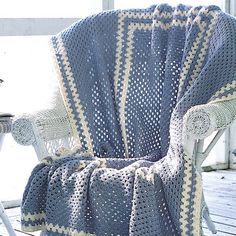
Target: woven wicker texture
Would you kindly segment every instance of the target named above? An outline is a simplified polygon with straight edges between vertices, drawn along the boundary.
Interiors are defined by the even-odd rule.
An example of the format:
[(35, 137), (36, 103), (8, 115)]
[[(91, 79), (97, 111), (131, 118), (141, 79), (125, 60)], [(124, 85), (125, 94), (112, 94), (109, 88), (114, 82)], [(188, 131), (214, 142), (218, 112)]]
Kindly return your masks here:
[(12, 115), (7, 113), (0, 113), (0, 133), (9, 133), (11, 131), (12, 121)]

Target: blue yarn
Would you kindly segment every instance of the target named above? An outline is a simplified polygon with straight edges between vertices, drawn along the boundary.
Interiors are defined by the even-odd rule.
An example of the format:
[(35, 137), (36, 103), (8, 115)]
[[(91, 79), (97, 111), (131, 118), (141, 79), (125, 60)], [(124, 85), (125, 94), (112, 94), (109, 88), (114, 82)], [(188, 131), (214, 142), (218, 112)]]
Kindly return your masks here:
[(22, 225), (25, 230), (43, 229), (47, 235), (80, 235), (73, 232), (103, 236), (107, 235), (112, 236), (144, 236), (201, 235), (201, 196), (198, 182), (198, 175), (189, 155), (185, 151), (182, 138), (183, 132), (183, 117), (190, 108), (196, 105), (225, 100), (234, 98), (236, 69), (236, 22), (234, 18), (224, 13), (216, 6), (190, 8), (182, 4), (174, 7), (164, 4), (144, 9), (117, 10), (104, 12), (80, 20), (51, 39), (52, 44), (60, 74), (59, 80), (67, 109), (70, 115), (70, 122), (77, 125), (73, 134), (79, 138), (78, 148), (81, 152), (61, 159), (40, 164), (34, 169), (26, 187), (22, 203)]

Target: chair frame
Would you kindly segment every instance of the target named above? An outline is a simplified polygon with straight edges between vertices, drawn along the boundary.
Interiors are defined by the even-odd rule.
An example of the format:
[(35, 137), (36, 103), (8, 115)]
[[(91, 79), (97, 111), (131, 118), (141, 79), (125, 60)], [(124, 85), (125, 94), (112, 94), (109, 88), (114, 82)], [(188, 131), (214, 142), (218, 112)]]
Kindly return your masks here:
[[(0, 217), (2, 220), (2, 221), (6, 228), (10, 236), (16, 236), (16, 234), (8, 217), (5, 212), (5, 209), (1, 201), (0, 202)], [(0, 131), (0, 149), (1, 151), (1, 147), (5, 136), (5, 133), (1, 133)], [(0, 130), (1, 132), (1, 128)]]
[[(62, 147), (68, 150), (72, 150), (75, 142), (67, 113), (61, 97), (58, 102), (58, 95), (56, 104), (50, 109), (40, 111), (30, 115), (26, 114), (16, 118), (13, 123), (12, 132), (13, 137), (19, 144), (26, 145), (33, 145), (39, 161), (48, 156), (54, 155)], [(203, 162), (224, 132), (236, 119), (236, 99), (226, 101), (206, 104), (193, 107), (185, 114), (183, 128), (184, 132), (184, 147), (186, 152), (192, 155), (194, 163), (200, 175), (202, 171), (201, 166)], [(202, 199), (202, 215), (206, 222), (209, 229), (212, 233), (216, 233), (215, 227), (210, 217), (208, 208), (205, 202), (203, 194)], [(216, 134), (205, 150), (204, 148), (204, 139), (217, 130)]]

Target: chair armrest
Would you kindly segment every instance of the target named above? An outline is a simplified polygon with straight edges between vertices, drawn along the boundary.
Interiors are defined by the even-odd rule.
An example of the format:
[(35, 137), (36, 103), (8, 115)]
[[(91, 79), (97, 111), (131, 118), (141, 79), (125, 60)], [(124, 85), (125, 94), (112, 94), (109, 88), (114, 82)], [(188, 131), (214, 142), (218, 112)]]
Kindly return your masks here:
[(214, 103), (202, 105), (194, 106), (185, 114), (184, 119), (184, 137), (189, 140), (200, 139), (204, 139), (215, 131), (226, 128), (228, 126), (233, 123), (234, 120), (236, 120), (236, 99), (227, 101)]
[(45, 142), (70, 136), (72, 132), (71, 133), (71, 128), (68, 119), (67, 114), (61, 110), (51, 109), (40, 111), (33, 114), (27, 115), (29, 114), (23, 114), (22, 116), (16, 117), (13, 122), (12, 129), (12, 134), (14, 138), (19, 144), (24, 145), (33, 145), (41, 141)]

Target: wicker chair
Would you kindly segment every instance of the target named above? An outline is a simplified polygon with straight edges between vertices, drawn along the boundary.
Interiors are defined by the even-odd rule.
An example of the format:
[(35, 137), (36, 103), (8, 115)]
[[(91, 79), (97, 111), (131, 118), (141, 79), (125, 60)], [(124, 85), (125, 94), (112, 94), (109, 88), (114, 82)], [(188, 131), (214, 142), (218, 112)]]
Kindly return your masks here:
[[(53, 108), (39, 111), (32, 114), (24, 114), (15, 118), (12, 129), (12, 134), (17, 143), (27, 146), (32, 144), (38, 157), (39, 161), (48, 156), (55, 155), (60, 148), (68, 148), (68, 150), (73, 149), (75, 144), (72, 134), (71, 127), (68, 120), (68, 116), (61, 97), (58, 92), (56, 101)], [(199, 168), (202, 163), (225, 130), (225, 129), (231, 125), (236, 118), (236, 100), (229, 100), (231, 101), (221, 102), (215, 104), (195, 106), (190, 109), (185, 116), (185, 129), (186, 145), (191, 153), (194, 149), (194, 151), (198, 157), (197, 161)], [(204, 152), (202, 151), (203, 147), (204, 139), (216, 131), (218, 132)]]
[[(151, 31), (153, 34), (150, 41), (148, 42), (149, 44), (146, 45), (152, 45), (154, 43), (157, 35), (165, 33), (163, 30), (166, 30), (168, 27), (173, 26), (173, 29), (182, 25), (182, 23), (179, 25), (179, 22), (176, 23), (177, 18), (173, 17), (173, 24), (168, 23), (156, 20), (160, 18), (161, 20), (162, 18), (164, 10), (164, 16), (167, 16), (167, 19), (170, 14), (180, 14), (181, 10), (180, 8), (179, 11), (175, 11), (171, 13), (166, 10), (173, 9), (165, 5), (156, 7), (155, 14), (153, 14), (153, 21), (148, 21), (150, 25), (147, 26), (147, 14), (138, 15), (138, 18), (136, 14), (142, 14), (138, 11), (138, 13), (136, 11), (134, 12), (127, 11), (128, 22), (121, 11), (120, 16), (119, 13), (115, 12), (112, 18), (104, 18), (106, 15), (113, 14), (112, 12), (103, 13), (104, 14), (98, 15), (98, 18), (88, 18), (81, 22), (82, 23), (77, 25), (76, 24), (64, 32), (63, 37), (65, 36), (66, 43), (68, 40), (69, 48), (74, 50), (78, 46), (79, 50), (78, 52), (67, 51), (64, 49), (62, 37), (53, 37), (52, 42), (54, 46), (58, 47), (58, 50), (55, 51), (57, 61), (60, 65), (66, 66), (60, 71), (63, 76), (66, 77), (66, 85), (71, 86), (70, 89), (72, 91), (71, 96), (62, 99), (58, 91), (56, 97), (54, 106), (51, 109), (47, 109), (45, 111), (40, 111), (31, 115), (23, 115), (14, 120), (12, 134), (17, 142), (23, 145), (33, 145), (37, 154), (39, 160), (49, 156), (58, 156), (59, 155), (65, 156), (77, 148), (75, 138), (73, 137), (72, 126), (73, 128), (78, 124), (79, 127), (80, 122), (74, 121), (71, 121), (71, 125), (69, 121), (72, 115), (75, 115), (77, 119), (77, 112), (83, 112), (83, 107), (80, 107), (80, 101), (76, 103), (76, 114), (72, 114), (68, 115), (64, 106), (63, 99), (73, 100), (78, 95), (76, 89), (74, 89), (77, 85), (71, 85), (71, 81), (68, 82), (67, 77), (73, 77), (74, 70), (71, 70), (70, 63), (73, 62), (73, 67), (77, 68), (76, 70), (84, 72), (79, 77), (86, 81), (86, 88), (79, 86), (83, 93), (86, 95), (84, 96), (86, 100), (90, 100), (90, 96), (93, 96), (90, 93), (91, 90), (90, 83), (87, 82), (86, 77), (88, 75), (88, 79), (94, 82), (97, 78), (101, 78), (92, 72), (92, 78), (95, 78), (94, 80), (89, 77), (90, 73), (88, 73), (88, 70), (78, 70), (80, 67), (77, 65), (78, 58), (73, 56), (71, 60), (68, 58), (68, 55), (78, 56), (80, 58), (84, 59), (82, 52), (83, 50), (88, 58), (87, 60), (83, 60), (83, 63), (81, 64), (87, 68), (93, 67), (94, 61), (92, 60), (90, 61), (91, 58), (96, 58), (100, 63), (100, 57), (97, 55), (100, 54), (100, 50), (105, 49), (104, 51), (108, 52), (107, 61), (102, 61), (101, 65), (99, 63), (97, 67), (100, 69), (103, 68), (102, 70), (101, 75), (104, 71), (107, 72), (108, 67), (103, 68), (104, 65), (109, 65), (110, 55), (112, 55), (110, 49), (110, 42), (109, 37), (106, 39), (109, 46), (108, 50), (107, 47), (100, 47), (100, 44), (97, 44), (100, 40), (103, 42), (104, 38), (102, 37), (107, 35), (112, 36), (113, 41), (113, 36), (116, 37), (117, 31), (114, 31), (112, 34), (110, 31), (116, 29), (113, 23), (118, 21), (110, 21), (107, 19), (114, 20), (121, 19), (119, 22), (118, 27), (119, 31), (118, 37), (120, 39), (117, 49), (119, 62), (117, 68), (122, 65), (122, 68), (119, 68), (115, 75), (118, 75), (118, 80), (120, 71), (123, 71), (123, 68), (127, 68), (128, 74), (127, 75), (133, 78), (137, 78), (128, 75), (130, 71), (129, 68), (131, 67), (130, 61), (131, 59), (131, 50), (133, 52), (133, 50), (129, 45), (133, 45), (130, 43), (133, 39), (134, 36), (131, 35), (137, 35), (132, 33), (134, 29), (140, 30), (140, 29), (149, 32), (148, 29), (152, 29), (158, 22), (157, 27), (159, 31), (155, 30)], [(215, 83), (216, 85), (221, 85), (221, 75), (220, 72), (217, 76), (217, 81), (214, 75), (209, 74), (212, 73), (212, 69), (208, 71), (208, 74), (201, 80), (201, 76), (199, 76), (197, 82), (192, 84), (193, 81), (190, 74), (181, 82), (179, 87), (181, 88), (183, 87), (186, 89), (188, 88), (187, 83), (189, 83), (191, 89), (193, 87), (193, 91), (191, 90), (182, 101), (187, 103), (187, 99), (192, 96), (191, 92), (194, 92), (194, 100), (188, 103), (188, 106), (184, 107), (188, 109), (188, 112), (186, 113), (187, 110), (182, 109), (179, 108), (178, 112), (180, 112), (181, 120), (178, 120), (178, 118), (171, 120), (176, 122), (176, 128), (181, 126), (181, 133), (178, 132), (178, 129), (170, 129), (170, 132), (173, 131), (173, 137), (175, 136), (174, 134), (180, 134), (176, 139), (173, 139), (178, 144), (178, 141), (181, 140), (181, 148), (183, 147), (185, 153), (188, 157), (194, 157), (187, 162), (189, 166), (193, 164), (194, 161), (194, 169), (196, 167), (201, 172), (201, 164), (224, 131), (236, 119), (236, 100), (235, 97), (230, 97), (235, 100), (226, 101), (226, 96), (225, 99), (214, 100), (209, 100), (210, 97), (208, 99), (204, 98), (204, 94), (198, 92), (201, 90), (204, 92), (205, 90), (201, 88), (204, 88), (206, 79), (209, 77), (209, 80), (207, 80), (207, 88), (213, 93), (213, 91), (211, 91), (212, 85), (211, 83)], [(209, 212), (203, 196), (201, 199), (201, 202), (202, 211), (198, 211), (199, 213), (202, 212), (209, 228), (213, 233), (216, 233), (215, 227), (209, 216)], [(119, 111), (121, 129), (126, 139), (125, 126), (124, 120), (122, 120), (123, 115), (125, 113), (123, 109), (125, 109), (124, 99), (119, 104), (122, 104), (122, 109)], [(205, 150), (203, 148), (204, 139), (216, 130), (217, 133), (210, 144)], [(95, 47), (90, 47), (87, 51), (87, 46), (84, 49), (83, 44), (78, 44), (78, 37), (81, 37), (81, 41), (85, 42), (85, 46), (88, 39), (84, 37), (86, 34)], [(231, 78), (229, 80), (230, 83), (232, 82), (232, 87), (234, 89), (235, 86), (234, 76), (235, 72), (233, 70), (230, 75), (232, 76), (225, 75), (225, 78)], [(94, 37), (91, 28), (93, 24), (99, 28), (96, 32), (99, 32), (99, 38)], [(93, 112), (97, 105), (91, 107), (90, 106), (84, 106), (89, 109), (85, 111), (92, 117)], [(124, 83), (121, 89), (125, 98), (127, 94), (127, 84)], [(125, 40), (120, 36), (123, 33), (123, 27), (127, 27), (129, 33), (125, 35)], [(147, 50), (140, 47), (143, 46), (141, 41), (139, 40), (138, 36), (135, 42), (137, 41), (137, 48), (140, 48), (140, 50)], [(114, 90), (115, 96), (118, 97), (119, 94), (117, 92), (119, 88), (119, 84), (115, 83)], [(126, 152), (125, 157), (129, 157), (127, 140), (124, 141), (125, 150)], [(149, 64), (143, 57), (136, 64), (139, 65), (139, 63), (142, 65)], [(228, 45), (226, 52), (231, 52), (232, 45), (230, 43), (234, 43), (234, 40), (231, 40)], [(188, 55), (184, 65), (189, 65), (188, 60), (191, 60), (192, 57), (194, 57), (194, 53), (189, 56)], [(194, 27), (190, 27), (190, 31), (194, 34), (190, 41), (197, 37), (194, 30)], [(171, 114), (166, 112), (168, 109), (162, 109), (164, 116), (162, 117), (165, 122), (166, 114)], [(175, 38), (172, 37), (175, 31), (174, 30), (169, 38), (172, 42), (176, 41), (176, 37)], [(196, 17), (194, 23), (198, 24), (199, 16), (197, 18), (194, 11), (192, 11), (194, 17)], [(198, 68), (196, 70), (193, 70), (194, 79), (201, 67)], [(164, 126), (162, 134), (168, 132), (169, 127)], [(158, 43), (154, 44), (152, 48), (155, 49), (161, 47)], [(123, 58), (123, 47), (129, 49), (127, 53), (125, 51), (124, 58)], [(173, 93), (168, 94), (168, 100), (172, 100)], [(196, 105), (196, 104), (205, 104), (207, 101), (214, 101), (214, 103), (207, 103), (207, 105)], [(211, 6), (207, 11), (204, 10), (204, 12), (215, 11)], [(196, 26), (198, 31), (199, 29), (205, 29), (205, 26)], [(220, 67), (222, 70), (220, 62), (215, 62), (217, 64), (213, 66)], [(235, 55), (227, 54), (226, 57), (234, 58)], [(37, 214), (40, 215), (42, 209), (37, 208)], [(176, 55), (170, 47), (170, 55)], [(170, 86), (165, 87), (166, 93), (169, 92)], [(146, 112), (152, 104), (150, 106), (148, 104), (143, 112)], [(165, 149), (168, 146), (162, 137), (159, 138), (165, 143)], [(171, 60), (161, 59), (167, 61), (171, 64), (172, 60), (176, 63), (176, 61), (172, 59)], [(100, 94), (95, 92), (97, 99), (100, 99)], [(195, 52), (196, 45), (193, 43), (193, 46), (190, 47), (194, 49), (193, 52)], [(224, 57), (223, 52), (225, 52), (224, 47), (223, 47), (220, 52), (222, 52), (222, 57)], [(184, 226), (183, 236), (188, 229)], [(92, 118), (87, 121), (92, 123), (95, 120)], [(107, 107), (110, 108), (113, 103), (108, 103)], [(135, 55), (144, 55), (142, 53), (132, 54), (135, 57)], [(181, 92), (185, 92), (180, 90), (178, 96), (182, 97)], [(146, 10), (148, 14), (151, 12), (151, 8)], [(27, 207), (31, 210), (32, 204), (29, 204)], [(101, 89), (105, 89), (110, 86), (103, 86)], [(174, 199), (176, 198), (175, 191), (172, 197)], [(198, 56), (202, 62), (202, 54)], [(172, 107), (173, 105), (172, 103), (168, 104), (168, 107)], [(71, 104), (67, 104), (67, 109), (71, 107)], [(189, 216), (186, 214), (184, 215), (184, 220)], [(137, 24), (137, 19), (140, 20), (141, 24)], [(208, 35), (209, 29), (206, 28), (206, 34)], [(215, 36), (219, 34), (214, 35), (214, 40), (219, 39)], [(212, 49), (214, 45), (214, 50), (216, 50), (215, 44), (213, 45), (210, 49)], [(223, 60), (227, 66), (228, 60)], [(224, 87), (227, 92), (230, 87)], [(98, 145), (103, 144), (103, 138)], [(201, 43), (202, 50), (205, 51), (205, 49)], [(193, 21), (189, 18), (187, 22), (191, 22)], [(174, 48), (179, 51), (181, 47)], [(149, 73), (143, 72), (143, 75), (147, 75)], [(172, 208), (175, 208), (176, 205), (172, 204)], [(112, 235), (117, 235), (116, 230)], [(142, 31), (142, 36), (139, 37), (145, 38)], [(153, 67), (148, 68), (152, 72)], [(160, 90), (156, 89), (155, 92), (158, 93)], [(184, 119), (182, 120), (182, 115), (185, 114)], [(99, 130), (97, 126), (93, 130)], [(85, 149), (86, 151), (90, 151), (90, 148)], [(234, 39), (235, 34), (231, 32)], [(185, 81), (185, 79), (191, 79), (190, 81)], [(206, 15), (204, 17), (209, 18), (209, 15)], [(157, 54), (161, 52), (157, 49)], [(214, 58), (219, 58), (214, 54)], [(163, 63), (163, 68), (167, 66)], [(215, 102), (220, 100), (225, 102)], [(83, 138), (84, 136), (83, 134), (79, 136)], [(155, 202), (155, 198), (152, 198), (153, 202)], [(200, 222), (200, 217), (196, 220)], [(139, 67), (136, 72), (139, 73)], [(133, 90), (138, 93), (139, 90)], [(130, 123), (134, 124), (132, 119)], [(166, 155), (163, 152), (162, 157)], [(192, 226), (190, 231), (194, 230)], [(149, 129), (156, 125), (156, 123), (152, 127), (150, 126)], [(108, 30), (108, 26), (112, 28)], [(211, 95), (206, 92), (209, 97)], [(106, 110), (103, 111), (104, 114), (106, 113)], [(169, 123), (175, 125), (174, 122)], [(184, 126), (182, 132), (182, 124)], [(106, 153), (110, 157), (108, 151)], [(53, 213), (51, 218), (55, 216)], [(138, 221), (137, 225), (142, 221)], [(143, 235), (143, 234), (135, 234), (135, 235)], [(181, 18), (184, 13), (181, 13)], [(212, 13), (213, 16), (217, 13)], [(135, 202), (135, 205), (140, 205)], [(58, 222), (53, 222), (58, 225)], [(150, 78), (157, 78), (154, 76)], [(150, 216), (150, 220), (152, 217), (154, 215)], [(97, 235), (104, 235), (100, 233)], [(184, 7), (182, 5), (178, 7)], [(203, 21), (203, 25), (206, 23)], [(77, 26), (79, 27), (77, 32)], [(173, 45), (168, 41), (170, 45)], [(119, 59), (122, 56), (122, 60)], [(88, 60), (91, 64), (88, 64)], [(110, 74), (107, 77), (110, 78)], [(143, 84), (140, 84), (141, 88)], [(149, 86), (147, 90), (151, 88)], [(156, 98), (159, 94), (156, 94)], [(167, 106), (163, 103), (163, 106)], [(200, 196), (201, 192), (198, 192)], [(142, 219), (145, 218), (146, 219), (146, 215)], [(150, 225), (152, 221), (149, 221)], [(114, 68), (113, 64), (111, 67)], [(146, 136), (143, 137), (145, 140)], [(155, 140), (158, 138), (154, 137)], [(80, 150), (82, 153), (83, 149)], [(103, 22), (104, 25), (100, 23)], [(105, 101), (107, 97), (104, 98)], [(82, 122), (84, 124), (87, 122)], [(199, 201), (199, 206), (200, 206), (200, 201)], [(83, 228), (82, 230), (87, 230)], [(200, 230), (198, 235), (200, 235)], [(125, 32), (128, 31), (125, 29)], [(177, 42), (180, 42), (182, 39)], [(163, 70), (160, 71), (163, 73)], [(137, 125), (142, 123), (140, 122)], [(91, 142), (88, 142), (90, 145)], [(131, 20), (131, 24), (129, 20)], [(135, 28), (131, 28), (131, 26)], [(100, 36), (100, 32), (102, 32)], [(197, 42), (199, 39), (197, 38)], [(226, 80), (222, 82), (228, 81)], [(130, 105), (132, 107), (132, 103)], [(136, 113), (133, 114), (135, 116)], [(155, 145), (152, 146), (157, 147)], [(57, 193), (61, 191), (57, 191)], [(57, 207), (61, 209), (61, 207)], [(140, 208), (142, 212), (142, 208)], [(111, 226), (109, 224), (106, 225)], [(36, 228), (35, 226), (33, 230)], [(58, 230), (56, 228), (54, 230)]]
[[(58, 92), (56, 96), (54, 107), (31, 114), (25, 114), (15, 119), (12, 129), (12, 135), (17, 142), (22, 145), (33, 145), (39, 161), (48, 156), (56, 155), (63, 147), (64, 151), (74, 149), (75, 141), (72, 135), (71, 127), (68, 121), (68, 116), (61, 97)], [(232, 101), (220, 102), (216, 104), (202, 105), (193, 107), (185, 114), (185, 125), (186, 149), (191, 153), (193, 153), (196, 166), (201, 173), (201, 165), (218, 140), (224, 132), (226, 128), (230, 126), (236, 118), (236, 100), (230, 100)], [(213, 233), (217, 232), (210, 218), (208, 209), (206, 204), (203, 204), (204, 212), (203, 210), (204, 217), (209, 228)], [(217, 130), (216, 134), (206, 149), (204, 151), (204, 139)]]

